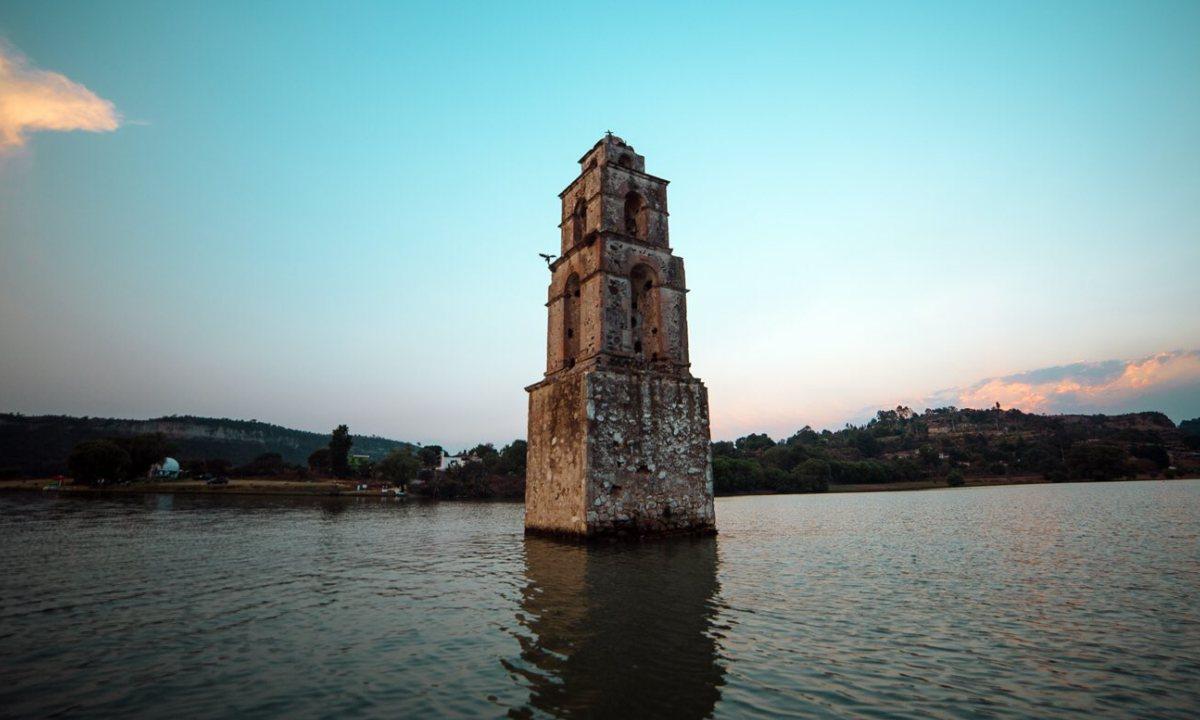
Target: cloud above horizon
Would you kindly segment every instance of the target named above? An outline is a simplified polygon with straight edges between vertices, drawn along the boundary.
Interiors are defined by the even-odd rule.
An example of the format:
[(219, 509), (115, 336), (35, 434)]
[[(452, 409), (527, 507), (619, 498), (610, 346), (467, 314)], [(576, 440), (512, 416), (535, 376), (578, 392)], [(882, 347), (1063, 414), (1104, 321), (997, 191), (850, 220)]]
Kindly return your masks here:
[(1087, 412), (1096, 413), (1127, 412), (1141, 410), (1160, 410), (1177, 420), (1200, 411), (1200, 350), (1163, 352), (1133, 360), (1114, 360), (1075, 363), (985, 379), (966, 387), (947, 389), (932, 394), (913, 404), (919, 407), (938, 407), (950, 405), (973, 408), (989, 407), (999, 402), (1002, 407), (1047, 414)]
[(112, 132), (121, 125), (122, 120), (113, 103), (100, 97), (84, 86), (69, 79), (62, 74), (33, 67), (28, 60), (10, 45), (0, 42), (0, 153), (24, 147), (28, 142), (30, 133), (41, 131), (67, 131)]

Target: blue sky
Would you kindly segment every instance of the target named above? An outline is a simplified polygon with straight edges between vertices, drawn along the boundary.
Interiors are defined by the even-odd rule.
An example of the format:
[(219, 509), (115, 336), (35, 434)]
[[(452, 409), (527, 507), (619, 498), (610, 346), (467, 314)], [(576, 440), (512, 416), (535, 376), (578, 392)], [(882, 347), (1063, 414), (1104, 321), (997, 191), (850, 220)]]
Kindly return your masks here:
[(536, 253), (557, 251), (558, 192), (577, 174), (576, 158), (610, 128), (647, 156), (647, 171), (670, 179), (672, 245), (687, 261), (693, 369), (710, 387), (715, 437), (840, 424), (860, 411), (1024, 371), (1200, 348), (1200, 3), (738, 3), (709, 8), (690, 4), (210, 3), (8, 2), (0, 6), (0, 35), (29, 68), (59, 73), (113, 105), (122, 125), (112, 132), (33, 132), (0, 159), (0, 410), (142, 417), (178, 413), (254, 418), (320, 431), (346, 421), (355, 431), (451, 445), (524, 436), (525, 386), (543, 372), (546, 270)]

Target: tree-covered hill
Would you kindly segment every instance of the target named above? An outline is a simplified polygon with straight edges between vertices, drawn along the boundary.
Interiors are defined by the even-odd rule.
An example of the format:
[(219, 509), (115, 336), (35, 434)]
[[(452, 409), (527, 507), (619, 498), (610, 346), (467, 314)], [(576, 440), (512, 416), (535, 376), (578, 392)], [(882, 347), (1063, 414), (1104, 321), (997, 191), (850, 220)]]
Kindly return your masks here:
[[(329, 434), (296, 430), (254, 420), (241, 420), (187, 416), (172, 416), (143, 420), (58, 416), (27, 416), (16, 414), (0, 414), (0, 477), (45, 476), (66, 472), (66, 460), (73, 447), (81, 441), (105, 438), (121, 438), (161, 432), (174, 448), (178, 459), (185, 461), (222, 458), (236, 465), (244, 464), (266, 453), (279, 453), (285, 462), (304, 466), (311, 452), (329, 443)], [(395, 448), (414, 448), (412, 444), (373, 436), (354, 435), (352, 453), (369, 455), (372, 460), (380, 460)]]
[(715, 490), (720, 494), (743, 492), (820, 492), (829, 486), (929, 481), (957, 484), (977, 476), (1038, 477), (1054, 481), (1168, 476), (1200, 472), (1200, 421), (1186, 421), (1178, 428), (1163, 413), (1149, 412), (1118, 415), (1036, 415), (1017, 410), (940, 408), (918, 414), (906, 407), (881, 411), (867, 424), (817, 432), (808, 426), (779, 442), (762, 433), (713, 444)]

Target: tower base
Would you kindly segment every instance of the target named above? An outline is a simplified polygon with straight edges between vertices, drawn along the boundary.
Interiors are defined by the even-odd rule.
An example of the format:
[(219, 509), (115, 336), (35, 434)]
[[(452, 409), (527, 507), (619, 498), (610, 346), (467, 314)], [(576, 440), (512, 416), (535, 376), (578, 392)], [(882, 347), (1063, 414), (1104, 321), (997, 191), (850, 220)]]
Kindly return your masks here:
[(631, 537), (715, 533), (707, 392), (701, 380), (635, 369), (592, 367), (554, 376), (530, 387), (525, 528), (527, 532), (580, 538)]

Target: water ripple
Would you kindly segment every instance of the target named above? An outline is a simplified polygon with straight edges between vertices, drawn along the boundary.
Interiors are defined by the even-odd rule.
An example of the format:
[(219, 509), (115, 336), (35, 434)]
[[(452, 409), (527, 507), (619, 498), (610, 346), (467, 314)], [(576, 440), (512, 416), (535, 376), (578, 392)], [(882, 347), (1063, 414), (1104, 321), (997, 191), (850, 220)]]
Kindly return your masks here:
[(855, 718), (1196, 717), (1200, 712), (1200, 545), (1200, 481), (1015, 487), (925, 492), (722, 499), (718, 503), (719, 538), (590, 548), (522, 537), (520, 504), (398, 502), (372, 499), (163, 496), (112, 498), (0, 496), (0, 677), (0, 716), (281, 717), (487, 716), (530, 717), (851, 717)]

